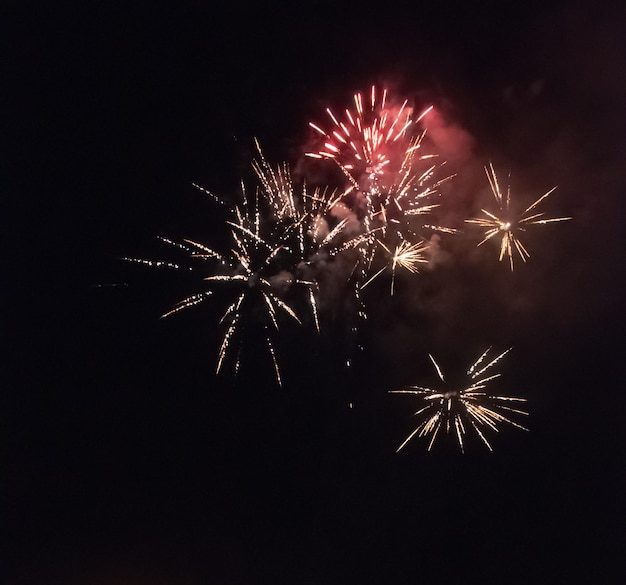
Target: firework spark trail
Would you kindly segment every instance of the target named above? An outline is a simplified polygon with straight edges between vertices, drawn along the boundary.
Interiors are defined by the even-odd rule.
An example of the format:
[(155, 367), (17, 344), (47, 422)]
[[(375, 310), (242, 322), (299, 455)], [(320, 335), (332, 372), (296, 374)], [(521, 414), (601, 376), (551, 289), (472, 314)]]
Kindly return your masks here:
[(253, 168), (260, 185), (260, 195), (268, 210), (267, 214), (275, 225), (274, 239), (280, 240), (287, 249), (298, 254), (297, 262), (310, 262), (313, 257), (340, 235), (348, 221), (339, 221), (330, 229), (330, 214), (334, 206), (346, 195), (344, 191), (316, 188), (311, 192), (307, 191), (306, 181), (302, 183), (296, 195), (296, 187), (291, 177), (289, 166), (284, 162), (274, 169), (267, 161), (258, 142), (254, 140), (259, 158), (252, 161)]
[(545, 218), (543, 212), (527, 215), (534, 209), (557, 188), (553, 187), (528, 207), (518, 216), (514, 215), (510, 209), (511, 199), (510, 180), (504, 195), (501, 189), (493, 165), (489, 164), (485, 169), (493, 195), (498, 205), (498, 209), (495, 213), (481, 208), (481, 212), (487, 217), (470, 218), (464, 221), (485, 228), (484, 238), (478, 246), (497, 236), (501, 237), (500, 241), (499, 262), (508, 257), (511, 271), (514, 271), (514, 260), (515, 252), (525, 262), (530, 258), (530, 254), (520, 239), (519, 232), (525, 232), (528, 225), (539, 225), (570, 220), (572, 217)]
[(294, 187), (291, 177), (289, 167), (286, 162), (277, 166), (276, 171), (271, 167), (265, 158), (261, 149), (259, 142), (255, 139), (255, 144), (259, 158), (252, 161), (252, 166), (262, 188), (263, 194), (273, 211), (274, 215), (277, 220), (281, 221), (287, 218), (298, 220), (299, 214), (296, 204), (294, 193)]
[[(424, 170), (417, 170), (418, 163), (429, 158), (435, 158), (435, 155), (427, 155), (417, 158), (415, 154), (425, 134), (424, 132), (417, 138), (411, 141), (404, 155), (399, 171), (394, 176), (394, 180), (383, 183), (377, 179), (374, 183), (370, 183), (370, 190), (365, 192), (368, 214), (368, 223), (382, 226), (384, 235), (390, 228), (401, 237), (407, 239), (411, 235), (415, 235), (415, 217), (429, 214), (441, 204), (432, 201), (440, 193), (439, 189), (443, 184), (452, 179), (455, 175), (450, 175), (438, 180), (434, 180), (435, 173), (445, 165), (445, 161), (437, 164), (431, 164)], [(429, 229), (445, 231), (449, 232), (451, 228), (428, 226)]]
[(384, 272), (387, 268), (391, 268), (391, 284), (390, 295), (394, 296), (396, 269), (399, 267), (404, 269), (413, 274), (418, 272), (418, 265), (421, 263), (429, 263), (423, 253), (428, 249), (429, 245), (423, 241), (412, 243), (406, 240), (401, 240), (392, 252), (382, 241), (378, 240), (379, 245), (384, 249), (389, 258), (388, 263), (381, 268), (362, 285), (360, 289), (363, 289)]
[(173, 308), (169, 311), (160, 316), (161, 318), (165, 318), (173, 314), (185, 309), (201, 303), (208, 299), (212, 295), (212, 291), (206, 291), (206, 292), (194, 294), (182, 300), (177, 302)]
[(397, 453), (417, 435), (418, 438), (429, 437), (428, 452), (432, 448), (440, 430), (444, 428), (448, 434), (453, 430), (461, 451), (465, 452), (465, 443), (467, 422), (489, 450), (493, 449), (484, 431), (488, 429), (498, 433), (497, 423), (506, 423), (523, 430), (528, 429), (510, 418), (510, 414), (527, 416), (528, 412), (506, 406), (501, 402), (525, 402), (526, 399), (492, 394), (487, 389), (489, 382), (501, 376), (500, 372), (481, 377), (497, 363), (509, 352), (510, 348), (483, 364), (492, 348), (487, 348), (469, 368), (466, 373), (468, 380), (462, 389), (448, 388), (441, 368), (435, 360), (433, 356), (429, 354), (443, 388), (437, 389), (420, 386), (410, 386), (404, 390), (389, 391), (394, 394), (410, 394), (420, 397), (426, 404), (414, 413), (414, 417), (422, 415), (422, 420), (397, 449)]

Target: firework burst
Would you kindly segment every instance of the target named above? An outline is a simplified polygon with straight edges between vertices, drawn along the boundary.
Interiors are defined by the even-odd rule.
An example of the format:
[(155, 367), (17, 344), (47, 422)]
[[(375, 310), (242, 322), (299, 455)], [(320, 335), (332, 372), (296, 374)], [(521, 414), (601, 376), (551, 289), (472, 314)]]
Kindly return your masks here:
[(429, 169), (417, 171), (416, 167), (418, 162), (437, 157), (433, 154), (420, 154), (425, 132), (416, 131), (418, 123), (432, 110), (432, 106), (425, 109), (417, 118), (413, 119), (413, 109), (406, 98), (399, 106), (389, 103), (387, 89), (377, 90), (376, 86), (372, 86), (367, 99), (360, 92), (353, 95), (355, 109), (345, 109), (343, 117), (335, 114), (329, 107), (326, 111), (332, 123), (330, 130), (323, 130), (318, 124), (310, 123), (311, 128), (322, 138), (323, 146), (315, 152), (307, 152), (306, 155), (313, 158), (334, 160), (346, 176), (350, 185), (349, 190), (354, 190), (360, 197), (365, 199), (365, 229), (370, 230), (369, 222), (380, 213), (384, 222), (385, 209), (393, 205), (402, 212), (410, 210), (412, 214), (422, 214), (435, 207), (426, 198), (436, 193), (436, 185), (427, 185), (438, 165), (428, 165)]
[(317, 124), (310, 124), (317, 135), (323, 137), (323, 146), (316, 151), (306, 153), (309, 157), (333, 160), (343, 172), (348, 184), (342, 198), (361, 225), (360, 233), (339, 247), (340, 251), (351, 249), (358, 251), (355, 267), (359, 287), (364, 287), (385, 270), (373, 266), (376, 255), (389, 257), (392, 274), (392, 292), (396, 267), (415, 267), (414, 257), (420, 245), (408, 243), (423, 239), (422, 230), (454, 232), (451, 228), (424, 224), (423, 218), (439, 206), (440, 186), (455, 175), (437, 179), (436, 175), (445, 162), (437, 162), (436, 154), (422, 153), (425, 131), (418, 130), (418, 124), (433, 108), (427, 108), (415, 118), (413, 109), (406, 99), (399, 105), (390, 104), (387, 89), (379, 90), (373, 85), (368, 95), (358, 93), (354, 95), (354, 108), (345, 110), (343, 115), (338, 115), (328, 108), (327, 113), (332, 123), (330, 130), (324, 130)]
[[(303, 286), (312, 302), (315, 318), (317, 313), (312, 292), (317, 286), (315, 282), (298, 279), (280, 268), (279, 256), (285, 248), (281, 245), (271, 246), (268, 241), (252, 236), (247, 228), (234, 223), (232, 234), (235, 244), (231, 251), (227, 273), (208, 276), (203, 279), (212, 285), (220, 284), (229, 287), (234, 300), (227, 308), (219, 321), (227, 328), (220, 347), (216, 370), (218, 374), (235, 338), (243, 327), (246, 315), (256, 314), (260, 307), (265, 317), (261, 321), (264, 331), (268, 332), (266, 336), (267, 349), (273, 363), (277, 381), (281, 385), (281, 378), (273, 344), (269, 330), (279, 332), (279, 314), (285, 315), (301, 325), (301, 321), (292, 307), (279, 297), (279, 291), (282, 287)], [(236, 359), (235, 370), (239, 370), (239, 358)]]
[(384, 237), (388, 231), (394, 232), (400, 237), (405, 239), (416, 235), (416, 229), (427, 227), (428, 229), (451, 232), (456, 230), (430, 225), (419, 225), (416, 220), (429, 214), (438, 207), (437, 198), (440, 193), (439, 188), (455, 176), (450, 175), (438, 180), (434, 179), (437, 171), (445, 165), (445, 161), (440, 163), (429, 162), (426, 168), (419, 168), (419, 163), (432, 156), (416, 157), (416, 151), (425, 134), (411, 141), (404, 155), (399, 171), (388, 181), (370, 183), (369, 189), (363, 192), (367, 208), (367, 223), (371, 226), (377, 226), (381, 228)]
[(388, 259), (387, 263), (365, 282), (361, 287), (362, 290), (386, 270), (390, 268), (391, 274), (391, 278), (390, 295), (394, 296), (396, 269), (401, 268), (414, 275), (419, 272), (418, 265), (429, 263), (424, 253), (428, 250), (429, 244), (423, 241), (412, 243), (406, 240), (401, 240), (393, 251), (389, 248), (382, 241), (377, 240), (379, 245), (385, 252)]
[[(216, 295), (218, 288), (232, 297), (219, 321), (225, 331), (218, 354), (216, 373), (220, 372), (229, 355), (236, 354), (234, 371), (239, 371), (240, 353), (244, 330), (250, 326), (263, 331), (268, 353), (272, 361), (278, 383), (282, 384), (273, 338), (279, 330), (280, 318), (284, 316), (297, 323), (302, 324), (293, 306), (286, 300), (297, 296), (297, 290), (303, 290), (305, 301), (310, 307), (315, 328), (319, 331), (319, 318), (317, 304), (318, 284), (313, 270), (307, 270), (306, 266), (314, 262), (314, 256), (340, 234), (345, 223), (339, 222), (331, 229), (321, 227), (324, 216), (337, 200), (337, 193), (317, 190), (309, 195), (304, 186), (298, 196), (286, 164), (273, 168), (266, 161), (257, 142), (258, 158), (253, 161), (253, 167), (258, 183), (254, 198), (250, 198), (243, 182), (241, 186), (241, 202), (229, 209), (229, 217), (226, 221), (232, 242), (230, 250), (225, 254), (194, 240), (186, 239), (179, 242), (160, 237), (163, 242), (184, 252), (195, 265), (187, 266), (180, 262), (157, 261), (134, 258), (123, 259), (152, 267), (203, 272), (203, 279), (209, 289), (185, 297), (161, 316), (168, 317), (222, 295)], [(225, 207), (227, 203), (203, 188), (197, 187)]]
[[(334, 159), (354, 176), (366, 175), (379, 175), (388, 171), (388, 167), (395, 157), (392, 151), (398, 145), (401, 152), (405, 151), (403, 144), (407, 137), (409, 128), (424, 117), (433, 107), (427, 108), (416, 120), (412, 120), (413, 110), (406, 99), (399, 107), (388, 104), (388, 90), (377, 91), (376, 87), (372, 86), (368, 97), (364, 98), (361, 92), (354, 94), (354, 109), (345, 109), (343, 116), (337, 115), (328, 107), (326, 111), (332, 123), (330, 131), (324, 130), (318, 125), (311, 122), (309, 126), (323, 138), (323, 145), (318, 151), (305, 153), (308, 157)], [(413, 148), (420, 147), (418, 142)]]
[(514, 259), (515, 253), (525, 262), (530, 258), (530, 254), (520, 239), (520, 233), (526, 232), (526, 227), (530, 225), (540, 225), (570, 220), (572, 217), (546, 218), (543, 212), (536, 213), (536, 209), (542, 201), (546, 199), (556, 188), (555, 186), (536, 200), (519, 215), (514, 214), (511, 210), (511, 198), (510, 181), (507, 186), (506, 193), (502, 192), (493, 166), (489, 164), (485, 169), (492, 192), (498, 205), (498, 211), (492, 212), (482, 208), (481, 210), (485, 217), (465, 219), (466, 223), (475, 224), (485, 229), (484, 238), (478, 245), (479, 246), (493, 238), (500, 238), (499, 262), (508, 257), (511, 271), (514, 271)]
[(433, 388), (418, 386), (410, 386), (406, 389), (389, 392), (396, 394), (407, 394), (418, 396), (425, 405), (413, 413), (420, 418), (420, 422), (398, 448), (397, 453), (414, 437), (429, 439), (428, 450), (431, 450), (436, 439), (443, 433), (455, 435), (462, 453), (465, 449), (465, 443), (468, 429), (473, 429), (489, 450), (493, 450), (491, 445), (485, 434), (488, 430), (498, 432), (497, 424), (506, 423), (523, 430), (529, 430), (508, 417), (517, 415), (528, 416), (527, 412), (507, 405), (509, 404), (525, 402), (525, 399), (491, 394), (488, 390), (489, 383), (500, 376), (500, 373), (488, 373), (511, 349), (505, 351), (492, 359), (487, 358), (491, 348), (487, 348), (467, 370), (465, 382), (459, 387), (454, 387), (447, 383), (441, 368), (434, 358), (429, 354), (442, 388)]
[(285, 162), (273, 168), (263, 155), (259, 142), (255, 140), (258, 157), (251, 162), (260, 186), (259, 193), (267, 209), (266, 217), (273, 225), (275, 232), (274, 238), (279, 240), (285, 248), (293, 253), (295, 263), (303, 262), (311, 263), (317, 254), (339, 237), (348, 220), (331, 222), (331, 212), (344, 196), (344, 192), (327, 188), (316, 188), (309, 192), (305, 181), (298, 187), (293, 183), (289, 167)]

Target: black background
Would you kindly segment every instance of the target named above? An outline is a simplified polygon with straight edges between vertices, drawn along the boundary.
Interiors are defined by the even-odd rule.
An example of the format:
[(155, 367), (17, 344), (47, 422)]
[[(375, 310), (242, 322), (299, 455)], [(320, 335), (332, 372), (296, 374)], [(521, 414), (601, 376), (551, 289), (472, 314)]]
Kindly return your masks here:
[[(4, 583), (190, 584), (313, 583), (624, 583), (624, 527), (623, 243), (626, 87), (623, 9), (600, 3), (384, 3), (380, 4), (311, 2), (284, 6), (240, 3), (19, 3), (2, 11), (2, 188), (3, 338), (0, 493)], [(271, 160), (298, 164), (308, 135), (308, 120), (319, 120), (326, 106), (340, 107), (373, 83), (388, 83), (421, 104), (431, 103), (474, 142), (451, 207), (466, 210), (484, 195), (474, 191), (471, 170), (489, 160), (510, 168), (521, 189), (537, 194), (558, 183), (550, 208), (575, 220), (548, 228), (532, 243), (533, 258), (513, 274), (490, 253), (463, 247), (466, 261), (424, 276), (420, 305), (407, 287), (391, 300), (385, 287), (372, 288), (373, 315), (364, 332), (365, 349), (348, 371), (332, 328), (318, 340), (287, 329), (280, 352), (286, 384), (278, 390), (264, 356), (253, 356), (239, 378), (213, 375), (219, 336), (211, 310), (191, 310), (166, 321), (157, 317), (191, 289), (185, 279), (121, 262), (123, 256), (159, 258), (164, 248), (155, 236), (210, 238), (221, 228), (212, 202), (191, 186), (194, 181), (218, 193), (233, 191), (247, 170), (255, 136)], [(429, 351), (448, 369), (465, 365), (489, 345), (514, 348), (501, 366), (511, 393), (529, 397), (530, 433), (503, 428), (490, 454), (475, 443), (464, 456), (444, 445), (427, 454), (422, 443), (394, 452), (411, 428), (412, 405), (386, 391), (430, 377)]]

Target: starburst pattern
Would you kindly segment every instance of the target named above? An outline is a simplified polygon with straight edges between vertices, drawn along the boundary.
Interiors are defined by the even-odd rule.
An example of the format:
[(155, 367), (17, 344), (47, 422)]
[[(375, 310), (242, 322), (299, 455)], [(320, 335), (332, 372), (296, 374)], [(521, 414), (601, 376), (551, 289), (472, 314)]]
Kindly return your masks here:
[[(375, 85), (370, 88), (369, 100), (360, 92), (353, 95), (354, 109), (345, 109), (344, 116), (337, 115), (328, 107), (326, 111), (332, 123), (330, 131), (323, 130), (319, 125), (310, 122), (310, 127), (323, 137), (323, 146), (316, 152), (307, 152), (307, 157), (335, 159), (341, 166), (357, 175), (363, 174), (376, 175), (386, 172), (388, 165), (394, 160), (390, 151), (396, 144), (400, 144), (400, 149), (405, 152), (401, 139), (406, 138), (410, 127), (421, 119), (431, 110), (432, 106), (423, 111), (416, 121), (412, 120), (413, 108), (408, 105), (408, 100), (404, 100), (400, 106), (394, 106), (388, 103), (388, 89), (378, 91)], [(412, 150), (420, 147), (418, 142), (411, 145)]]
[(501, 189), (493, 166), (489, 164), (485, 169), (492, 192), (499, 208), (494, 212), (485, 209), (481, 209), (485, 217), (465, 219), (467, 223), (475, 224), (486, 229), (484, 233), (484, 239), (477, 245), (479, 246), (493, 238), (500, 237), (499, 262), (508, 257), (511, 271), (514, 271), (514, 260), (515, 252), (525, 263), (530, 258), (530, 254), (520, 239), (520, 233), (526, 232), (526, 227), (530, 225), (539, 225), (570, 220), (572, 217), (545, 218), (543, 212), (536, 213), (536, 208), (557, 188), (554, 187), (537, 199), (519, 215), (515, 215), (511, 210), (511, 198), (510, 181), (504, 195)]
[(417, 118), (413, 119), (413, 109), (406, 98), (399, 106), (389, 103), (387, 89), (379, 90), (373, 85), (369, 93), (369, 104), (361, 92), (353, 94), (355, 109), (345, 109), (345, 119), (338, 116), (328, 107), (326, 111), (332, 123), (331, 130), (325, 131), (318, 124), (310, 123), (315, 132), (322, 137), (323, 145), (318, 151), (305, 153), (309, 157), (334, 160), (349, 180), (349, 191), (354, 190), (358, 197), (365, 198), (365, 229), (370, 230), (373, 219), (380, 215), (379, 221), (386, 222), (386, 210), (395, 207), (401, 214), (416, 215), (426, 213), (437, 206), (428, 201), (428, 197), (436, 195), (440, 182), (433, 181), (434, 172), (439, 165), (429, 163), (426, 168), (418, 169), (418, 163), (436, 158), (435, 154), (421, 152), (425, 132), (417, 130), (419, 122), (432, 110), (432, 106), (425, 109)]
[(509, 417), (518, 415), (527, 416), (527, 412), (507, 405), (514, 403), (526, 402), (526, 399), (493, 394), (488, 389), (489, 383), (502, 375), (499, 373), (487, 374), (511, 349), (506, 350), (492, 359), (487, 358), (491, 348), (487, 348), (467, 370), (465, 383), (458, 388), (447, 384), (442, 369), (430, 353), (429, 356), (436, 371), (441, 387), (433, 388), (418, 386), (410, 386), (406, 389), (390, 391), (395, 394), (407, 394), (419, 397), (425, 404), (413, 414), (420, 418), (420, 422), (398, 448), (397, 453), (414, 438), (428, 438), (428, 451), (432, 449), (436, 439), (443, 433), (455, 435), (460, 449), (464, 453), (467, 431), (472, 428), (489, 450), (493, 450), (486, 435), (487, 431), (498, 432), (498, 423), (506, 423), (523, 430), (529, 430)]
[(390, 295), (394, 296), (396, 269), (401, 268), (412, 274), (418, 273), (420, 264), (427, 264), (428, 260), (425, 256), (425, 252), (429, 246), (427, 242), (420, 241), (416, 243), (412, 243), (406, 240), (402, 240), (395, 247), (393, 251), (386, 246), (382, 241), (377, 240), (382, 249), (384, 250), (388, 258), (388, 262), (362, 285), (361, 289), (363, 289), (385, 271), (388, 267), (391, 272), (391, 282)]
[[(285, 316), (299, 324), (303, 324), (292, 305), (286, 301), (286, 290), (293, 297), (296, 289), (301, 289), (310, 306), (315, 327), (319, 330), (317, 299), (318, 285), (314, 275), (303, 276), (301, 266), (307, 257), (331, 241), (343, 229), (340, 223), (322, 238), (317, 232), (314, 213), (332, 204), (329, 198), (318, 192), (310, 197), (316, 201), (299, 207), (287, 165), (272, 169), (263, 156), (259, 146), (259, 159), (254, 161), (253, 167), (260, 184), (254, 200), (250, 201), (245, 187), (242, 182), (241, 202), (230, 209), (230, 218), (225, 223), (230, 228), (231, 247), (227, 253), (222, 253), (202, 243), (189, 239), (179, 242), (166, 238), (159, 238), (165, 243), (186, 253), (187, 258), (201, 263), (200, 270), (208, 289), (183, 298), (161, 316), (168, 317), (216, 297), (216, 286), (223, 291), (219, 298), (230, 295), (230, 300), (219, 321), (225, 330), (218, 353), (216, 372), (220, 372), (233, 347), (241, 346), (243, 330), (252, 325), (263, 330), (267, 349), (275, 370), (277, 382), (282, 383), (273, 338), (279, 330), (281, 316)], [(126, 260), (154, 267), (163, 267), (178, 270), (199, 271), (197, 266), (186, 266), (180, 263), (132, 258)], [(269, 208), (275, 222), (264, 221), (263, 208)], [(234, 368), (236, 373), (239, 368), (240, 358), (237, 350)], [(223, 200), (214, 197), (220, 203), (225, 204)]]

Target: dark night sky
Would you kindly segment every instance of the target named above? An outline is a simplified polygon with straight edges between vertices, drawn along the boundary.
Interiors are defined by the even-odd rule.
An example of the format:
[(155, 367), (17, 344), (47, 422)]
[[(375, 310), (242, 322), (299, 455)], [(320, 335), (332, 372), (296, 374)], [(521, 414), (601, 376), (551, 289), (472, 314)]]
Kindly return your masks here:
[[(626, 122), (625, 10), (606, 2), (384, 3), (372, 9), (357, 3), (312, 2), (283, 7), (241, 3), (40, 3), (24, 1), (0, 13), (3, 64), (1, 168), (5, 355), (0, 410), (1, 582), (9, 584), (171, 584), (588, 583), (608, 585), (624, 584), (624, 455), (623, 310)], [(392, 301), (381, 288), (371, 288), (373, 315), (364, 332), (365, 348), (351, 372), (343, 370), (334, 329), (317, 339), (288, 330), (281, 348), (286, 385), (278, 390), (263, 359), (255, 354), (238, 380), (213, 375), (219, 334), (210, 308), (159, 321), (158, 316), (189, 290), (183, 279), (123, 263), (121, 256), (161, 257), (158, 235), (209, 240), (219, 227), (213, 204), (190, 185), (195, 182), (220, 193), (231, 191), (248, 168), (253, 136), (259, 138), (269, 159), (297, 165), (308, 133), (307, 123), (374, 83), (389, 83), (422, 104), (433, 103), (452, 127), (472, 139), (463, 153), (450, 213), (478, 202), (476, 172), (488, 159), (511, 169), (514, 186), (534, 194), (558, 184), (549, 209), (575, 218), (538, 234), (531, 261), (512, 274), (491, 255), (452, 243), (468, 262), (452, 262), (423, 277), (417, 293), (406, 284)], [(395, 449), (411, 429), (410, 404), (386, 395), (389, 389), (430, 377), (428, 351), (449, 367), (464, 365), (488, 345), (513, 348), (501, 370), (512, 390), (529, 398), (531, 433), (503, 428), (492, 455), (476, 444), (463, 456), (444, 446), (430, 453), (415, 443), (396, 456)]]

